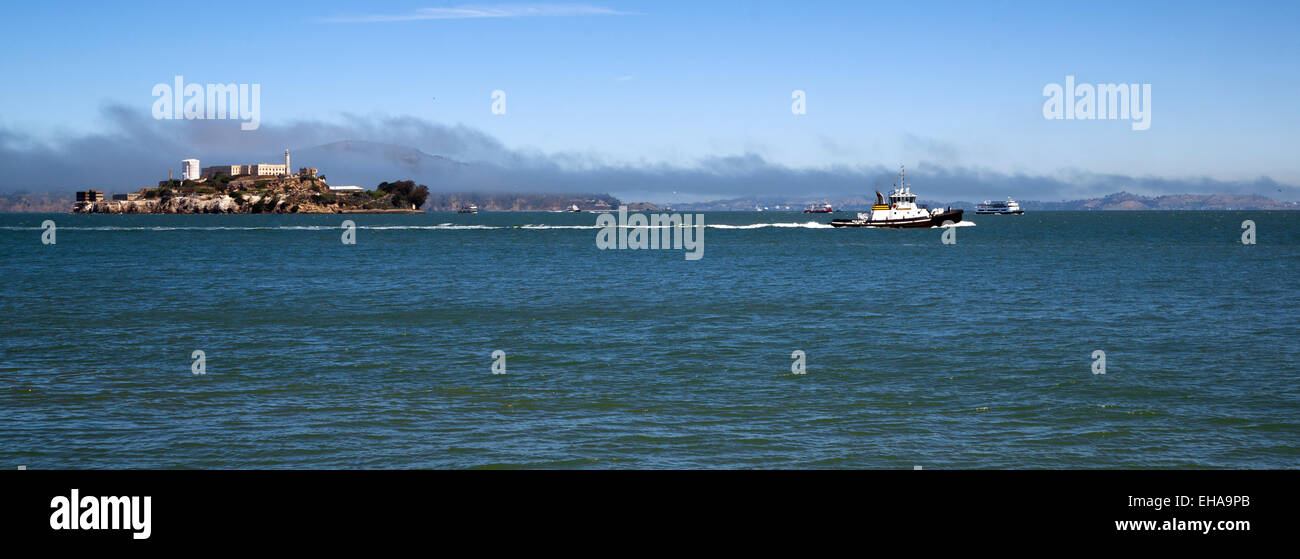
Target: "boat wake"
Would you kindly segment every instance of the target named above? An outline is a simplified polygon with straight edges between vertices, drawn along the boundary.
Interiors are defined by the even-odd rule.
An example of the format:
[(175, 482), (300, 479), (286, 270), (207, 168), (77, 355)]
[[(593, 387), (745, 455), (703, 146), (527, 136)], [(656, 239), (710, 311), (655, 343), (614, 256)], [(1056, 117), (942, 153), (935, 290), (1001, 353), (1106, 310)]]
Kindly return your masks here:
[(959, 222), (942, 225), (933, 228), (963, 227), (967, 227), (976, 226), (976, 222), (966, 221), (964, 220)]
[(707, 225), (705, 227), (721, 229), (755, 229), (771, 227), (778, 228), (791, 228), (828, 229), (833, 228), (830, 224), (810, 221), (801, 223), (790, 222), (782, 223), (762, 223), (743, 225), (737, 225), (719, 224)]

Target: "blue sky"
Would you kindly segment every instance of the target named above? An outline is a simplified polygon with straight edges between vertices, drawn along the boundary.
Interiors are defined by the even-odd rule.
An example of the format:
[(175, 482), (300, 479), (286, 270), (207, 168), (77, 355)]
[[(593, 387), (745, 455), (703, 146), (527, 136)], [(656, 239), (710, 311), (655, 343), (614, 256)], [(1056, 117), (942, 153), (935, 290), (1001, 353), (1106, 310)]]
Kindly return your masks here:
[[(577, 155), (616, 164), (689, 166), (702, 158), (748, 154), (797, 169), (838, 165), (955, 165), (1004, 173), (1060, 174), (1074, 171), (1246, 181), (1263, 175), (1290, 185), (1300, 184), (1300, 157), (1295, 157), (1300, 118), (1299, 3), (1101, 2), (639, 2), (525, 3), (324, 1), (283, 3), (24, 3), (7, 5), (0, 21), (0, 126), (39, 142), (104, 131), (103, 107), (114, 104), (149, 114), (152, 86), (182, 74), (189, 83), (261, 83), (263, 123), (337, 120), (343, 115), (412, 117), (478, 129), (517, 151)], [(1152, 92), (1151, 129), (1133, 132), (1126, 121), (1048, 121), (1042, 115), (1044, 84), (1063, 82), (1067, 74), (1082, 83), (1150, 83)], [(791, 91), (807, 92), (807, 115), (791, 115)], [(507, 114), (491, 114), (491, 90), (507, 92)], [(486, 11), (515, 16), (424, 18)]]

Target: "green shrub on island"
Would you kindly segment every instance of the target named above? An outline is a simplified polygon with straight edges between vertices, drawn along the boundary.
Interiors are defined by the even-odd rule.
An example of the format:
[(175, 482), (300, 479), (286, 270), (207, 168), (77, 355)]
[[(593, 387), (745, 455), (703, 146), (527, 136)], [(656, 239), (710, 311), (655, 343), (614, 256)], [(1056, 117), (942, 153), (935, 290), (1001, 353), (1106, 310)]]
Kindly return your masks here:
[(377, 190), (391, 196), (391, 207), (405, 209), (413, 207), (418, 208), (424, 204), (429, 195), (428, 187), (424, 185), (417, 185), (410, 180), (392, 182), (384, 182), (377, 186)]
[(333, 193), (320, 193), (311, 195), (311, 200), (314, 204), (323, 205), (335, 204), (339, 201), (338, 196)]
[(232, 179), (230, 176), (222, 173), (218, 173), (208, 181), (216, 190), (223, 191), (227, 190), (229, 188), (229, 184)]

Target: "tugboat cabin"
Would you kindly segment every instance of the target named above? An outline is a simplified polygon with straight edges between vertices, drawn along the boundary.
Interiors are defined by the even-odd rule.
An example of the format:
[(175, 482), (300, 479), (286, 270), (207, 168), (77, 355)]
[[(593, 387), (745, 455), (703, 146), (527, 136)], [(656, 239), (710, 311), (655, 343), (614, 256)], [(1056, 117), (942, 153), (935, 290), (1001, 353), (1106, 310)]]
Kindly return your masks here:
[(890, 204), (893, 209), (908, 209), (915, 208), (916, 195), (911, 194), (908, 188), (896, 190), (890, 195)]

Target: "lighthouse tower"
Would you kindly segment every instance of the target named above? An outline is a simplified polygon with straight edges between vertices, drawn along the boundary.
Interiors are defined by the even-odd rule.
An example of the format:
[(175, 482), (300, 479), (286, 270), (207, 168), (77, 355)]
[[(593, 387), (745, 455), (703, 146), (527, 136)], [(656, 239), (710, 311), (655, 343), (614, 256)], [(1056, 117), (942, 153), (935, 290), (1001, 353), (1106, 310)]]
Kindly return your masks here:
[(285, 175), (289, 176), (293, 174), (291, 169), (290, 162), (290, 150), (286, 148), (285, 153)]

